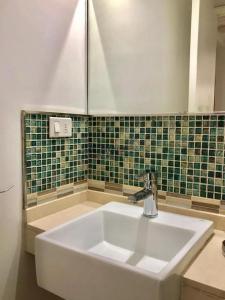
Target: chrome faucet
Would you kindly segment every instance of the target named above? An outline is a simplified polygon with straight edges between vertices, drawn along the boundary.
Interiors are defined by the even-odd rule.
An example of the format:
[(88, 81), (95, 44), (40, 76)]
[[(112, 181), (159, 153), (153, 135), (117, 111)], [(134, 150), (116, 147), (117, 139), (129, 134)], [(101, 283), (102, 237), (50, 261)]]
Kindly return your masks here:
[(144, 199), (144, 210), (143, 215), (149, 218), (153, 218), (157, 216), (158, 214), (158, 199), (157, 182), (157, 178), (155, 173), (148, 171), (146, 171), (143, 175), (138, 178), (143, 178), (145, 184), (144, 189), (128, 197), (130, 198), (127, 198), (135, 204), (140, 201)]

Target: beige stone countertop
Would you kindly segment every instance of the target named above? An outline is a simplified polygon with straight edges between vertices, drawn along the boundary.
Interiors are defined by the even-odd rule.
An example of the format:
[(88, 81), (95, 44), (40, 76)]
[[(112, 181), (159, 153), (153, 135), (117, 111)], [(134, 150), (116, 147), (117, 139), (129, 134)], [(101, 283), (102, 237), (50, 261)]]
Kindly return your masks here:
[(88, 201), (84, 201), (73, 206), (62, 210), (53, 214), (43, 217), (27, 224), (27, 227), (31, 230), (35, 231), (39, 233), (53, 228), (69, 221), (93, 210), (103, 205), (101, 204), (96, 202)]
[(183, 276), (184, 283), (195, 288), (197, 288), (209, 293), (225, 299), (225, 258), (222, 253), (222, 241), (225, 240), (225, 232), (217, 230), (215, 230), (212, 238), (208, 242), (198, 255), (193, 262), (189, 267), (186, 272)]

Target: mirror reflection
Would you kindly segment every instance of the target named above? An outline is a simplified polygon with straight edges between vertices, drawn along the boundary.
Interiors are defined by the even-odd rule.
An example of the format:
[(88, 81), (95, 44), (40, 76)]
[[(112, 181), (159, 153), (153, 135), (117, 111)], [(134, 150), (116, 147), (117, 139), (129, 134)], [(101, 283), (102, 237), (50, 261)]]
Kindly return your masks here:
[(144, 0), (140, 1), (134, 0), (90, 0), (88, 18), (88, 58), (89, 74), (88, 78), (89, 94), (89, 113), (94, 114), (151, 114), (174, 113), (200, 113), (218, 111), (225, 111), (225, 0)]
[(225, 0), (221, 1), (216, 1), (217, 5), (218, 5), (215, 10), (216, 11), (217, 23), (217, 44), (216, 51), (215, 84), (215, 111), (225, 111)]

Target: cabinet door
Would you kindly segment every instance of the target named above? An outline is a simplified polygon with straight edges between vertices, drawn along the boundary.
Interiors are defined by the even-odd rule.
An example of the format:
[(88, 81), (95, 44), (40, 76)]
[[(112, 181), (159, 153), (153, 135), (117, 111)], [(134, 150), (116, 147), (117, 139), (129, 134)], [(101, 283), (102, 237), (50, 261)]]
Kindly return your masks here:
[(147, 114), (181, 112), (187, 111), (188, 106), (189, 64), (191, 17), (191, 0), (108, 0), (90, 0), (88, 18), (89, 27), (88, 42), (88, 64), (89, 74), (88, 78), (89, 106), (89, 114)]

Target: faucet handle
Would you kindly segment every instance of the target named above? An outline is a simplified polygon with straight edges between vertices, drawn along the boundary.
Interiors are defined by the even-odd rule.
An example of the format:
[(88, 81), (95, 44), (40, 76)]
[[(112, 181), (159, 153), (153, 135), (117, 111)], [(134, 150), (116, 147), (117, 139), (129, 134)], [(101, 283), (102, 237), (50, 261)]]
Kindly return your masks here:
[(141, 179), (143, 180), (145, 184), (145, 188), (147, 189), (151, 189), (152, 185), (156, 185), (157, 187), (157, 176), (155, 172), (153, 171), (147, 170), (136, 178)]
[(153, 182), (157, 183), (157, 176), (156, 172), (152, 171), (154, 172), (150, 172), (150, 176), (151, 182)]
[(145, 189), (150, 189), (151, 187), (151, 178), (150, 174), (151, 174), (149, 170), (146, 170), (146, 171), (138, 176), (137, 175), (137, 179), (141, 179), (143, 180), (145, 185)]

